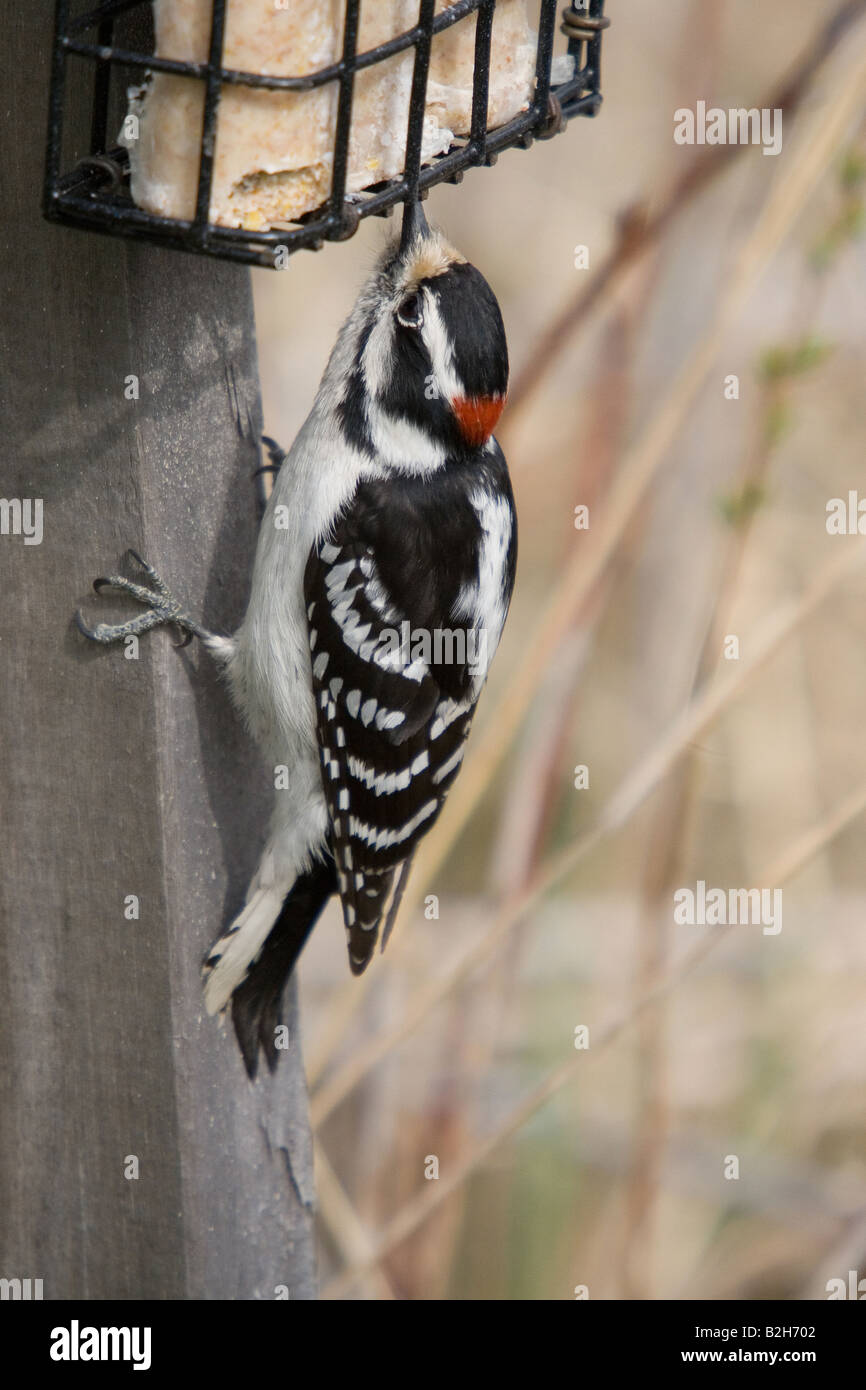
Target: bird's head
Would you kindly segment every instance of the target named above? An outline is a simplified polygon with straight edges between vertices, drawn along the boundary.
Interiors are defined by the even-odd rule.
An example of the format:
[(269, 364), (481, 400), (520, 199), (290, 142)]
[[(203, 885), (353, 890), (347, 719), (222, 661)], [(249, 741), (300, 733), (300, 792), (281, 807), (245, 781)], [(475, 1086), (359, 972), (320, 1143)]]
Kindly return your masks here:
[(344, 361), (346, 369), (340, 407), (344, 426), (354, 442), (384, 463), (419, 471), (442, 466), (447, 458), (486, 446), (504, 407), (508, 382), (508, 354), (504, 328), (497, 300), (482, 274), (420, 217), (412, 234), (402, 244), (389, 246), (361, 295), (349, 322)]

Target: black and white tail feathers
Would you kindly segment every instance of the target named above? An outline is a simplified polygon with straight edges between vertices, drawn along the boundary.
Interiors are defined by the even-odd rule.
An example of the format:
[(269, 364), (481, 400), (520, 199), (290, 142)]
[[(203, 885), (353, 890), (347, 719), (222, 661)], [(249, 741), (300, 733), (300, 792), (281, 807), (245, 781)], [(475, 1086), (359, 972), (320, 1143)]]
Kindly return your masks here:
[(331, 857), (326, 862), (317, 864), (298, 878), (285, 899), (281, 911), (256, 959), (250, 966), (244, 979), (231, 996), (232, 1019), (249, 1078), (255, 1079), (260, 1047), (272, 1072), (277, 1065), (276, 1030), (280, 1023), (280, 1004), (283, 990), (307, 939), (327, 901), (337, 890), (337, 876)]

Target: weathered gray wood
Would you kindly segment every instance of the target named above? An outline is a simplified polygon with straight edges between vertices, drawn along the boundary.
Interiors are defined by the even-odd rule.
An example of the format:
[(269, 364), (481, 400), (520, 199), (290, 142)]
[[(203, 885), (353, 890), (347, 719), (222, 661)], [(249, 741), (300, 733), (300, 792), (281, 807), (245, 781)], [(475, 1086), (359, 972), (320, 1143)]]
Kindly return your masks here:
[[(95, 618), (131, 612), (89, 593), (90, 578), (115, 567), (128, 544), (142, 551), (209, 626), (230, 631), (242, 613), (255, 534), (254, 485), (260, 410), (249, 275), (237, 267), (46, 225), (39, 210), (51, 6), (31, 5), (7, 13), (0, 65), (6, 107), (0, 127), (3, 215), (0, 224), (0, 376), (4, 396), (0, 497), (44, 499), (44, 536), (40, 546), (0, 535), (1, 793), (4, 818), (0, 947), (0, 1277), (43, 1278), (45, 1298), (271, 1298), (285, 1284), (293, 1299), (313, 1297), (311, 1156), (300, 1048), (282, 1054), (276, 1077), (249, 1085), (232, 1035), (203, 1014), (199, 967), (205, 949), (240, 902), (263, 836), (271, 783), (198, 646), (178, 651), (165, 630), (141, 638), (139, 660), (87, 645), (69, 621), (79, 603)], [(140, 896), (140, 919), (124, 919), (124, 898)], [(139, 377), (140, 400), (125, 400), (124, 379)], [(123, 1176), (128, 1155), (139, 1158), (139, 1179)]]

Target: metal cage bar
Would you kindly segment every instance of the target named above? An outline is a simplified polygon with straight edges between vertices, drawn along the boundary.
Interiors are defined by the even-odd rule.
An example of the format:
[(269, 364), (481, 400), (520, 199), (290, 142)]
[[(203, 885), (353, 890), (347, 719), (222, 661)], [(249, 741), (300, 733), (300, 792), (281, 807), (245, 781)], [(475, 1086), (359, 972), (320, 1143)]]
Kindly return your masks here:
[(213, 0), (209, 56), (205, 82), (205, 96), (195, 217), (196, 241), (202, 248), (206, 248), (217, 129), (217, 114), (221, 92), (226, 0)]
[[(55, 36), (52, 56), (44, 204), (47, 219), (101, 232), (146, 240), (178, 249), (269, 267), (285, 262), (286, 255), (303, 248), (316, 249), (326, 240), (343, 240), (354, 233), (363, 217), (387, 214), (395, 205), (425, 197), (429, 188), (443, 181), (460, 182), (467, 168), (493, 164), (503, 150), (557, 134), (576, 115), (594, 116), (601, 104), (600, 79), (601, 35), (609, 21), (604, 15), (604, 0), (576, 0), (561, 11), (561, 25), (575, 69), (567, 81), (551, 86), (551, 73), (559, 0), (539, 1), (535, 93), (526, 110), (493, 131), (487, 128), (492, 30), (496, 0), (462, 0), (435, 14), (435, 0), (420, 0), (417, 24), (374, 49), (358, 53), (360, 0), (347, 0), (340, 60), (302, 77), (274, 77), (224, 67), (223, 48), (227, 0), (214, 0), (207, 62), (186, 62), (160, 57), (114, 42), (118, 23), (136, 11), (149, 10), (150, 0), (107, 0), (83, 14), (71, 16), (69, 0), (56, 0)], [(221, 92), (226, 85), (285, 92), (310, 91), (334, 83), (338, 91), (330, 193), (321, 206), (295, 222), (256, 232), (214, 224), (209, 217)], [(194, 215), (190, 220), (160, 216), (136, 207), (128, 191), (128, 153), (107, 143), (112, 82), (141, 78), (148, 72), (164, 72), (202, 82), (204, 89), (201, 147)], [(415, 51), (403, 173), (355, 195), (346, 195), (355, 74), (413, 47)], [(476, 14), (470, 131), (443, 153), (422, 163), (423, 128), (432, 42), (437, 34)], [(89, 153), (64, 173), (61, 167), (70, 60), (93, 67)]]
[(340, 76), (337, 80), (339, 88), (337, 116), (335, 130), (335, 148), (330, 201), (330, 211), (332, 219), (341, 218), (340, 236), (349, 237), (357, 228), (359, 219), (353, 216), (352, 204), (346, 204), (346, 183), (348, 174), (350, 138), (359, 27), (359, 7), (347, 7), (344, 29), (344, 37)]
[(408, 118), (406, 149), (404, 161), (403, 194), (406, 201), (417, 202), (419, 197), (419, 188), (424, 120), (426, 105), (426, 95), (433, 35), (433, 24), (435, 0), (420, 0), (418, 35), (415, 45), (415, 55)]
[(473, 97), (470, 130), (470, 145), (480, 160), (486, 156), (486, 144), (489, 92), (490, 58), (495, 0), (488, 0), (480, 8), (477, 14), (473, 72)]

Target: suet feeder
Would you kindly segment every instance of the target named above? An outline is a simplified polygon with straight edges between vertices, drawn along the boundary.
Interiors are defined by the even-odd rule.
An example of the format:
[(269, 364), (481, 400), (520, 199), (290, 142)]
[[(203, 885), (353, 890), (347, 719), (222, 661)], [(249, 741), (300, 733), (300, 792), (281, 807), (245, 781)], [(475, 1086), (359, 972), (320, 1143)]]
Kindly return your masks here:
[[(156, 0), (156, 33), (150, 0), (112, 0), (76, 14), (70, 0), (57, 0), (43, 209), (48, 220), (249, 264), (281, 269), (292, 252), (352, 237), (363, 217), (386, 214), (397, 204), (415, 205), (438, 182), (459, 182), (467, 168), (493, 164), (504, 150), (557, 135), (574, 115), (594, 115), (600, 106), (600, 55), (604, 0), (585, 0), (561, 10), (556, 0), (462, 0), (446, 5), (420, 0), (415, 24), (372, 47), (363, 48), (365, 23), (375, 28), (386, 10), (346, 0), (341, 36), (330, 34), (335, 61), (315, 61), (315, 34), (301, 31), (316, 18), (313, 4), (299, 15), (288, 0), (268, 0), (268, 32), (286, 38), (281, 53), (267, 52), (262, 67), (287, 66), (296, 52), (301, 73), (276, 74), (231, 66), (235, 53), (247, 54), (242, 27), (253, 6), (218, 0)], [(436, 69), (446, 48), (462, 96), (465, 120), (442, 108), (443, 72)], [(508, 44), (508, 30), (517, 7), (537, 25), (518, 48)], [(290, 125), (300, 152), (316, 130), (327, 145), (312, 163), (300, 153), (292, 166)], [(270, 149), (270, 163), (256, 150), (257, 131), (283, 140), (282, 164)], [(181, 12), (174, 46), (202, 49), (196, 61), (167, 56), (173, 45), (164, 36)], [(375, 126), (374, 109), (382, 113), (378, 140), (391, 146), (389, 159), (363, 145)], [(233, 185), (223, 168), (232, 153), (241, 161)], [(554, 56), (558, 22), (567, 44), (566, 53)], [(525, 92), (517, 91), (518, 56), (523, 64)], [(243, 142), (254, 163), (245, 175), (242, 166)], [(496, 99), (507, 66), (508, 92)]]

